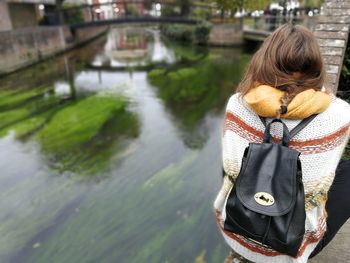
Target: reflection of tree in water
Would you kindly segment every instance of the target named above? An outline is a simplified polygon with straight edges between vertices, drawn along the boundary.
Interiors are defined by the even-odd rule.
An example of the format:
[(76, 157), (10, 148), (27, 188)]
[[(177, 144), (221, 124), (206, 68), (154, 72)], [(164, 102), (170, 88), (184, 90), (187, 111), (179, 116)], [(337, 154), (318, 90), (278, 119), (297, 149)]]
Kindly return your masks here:
[(128, 138), (136, 138), (139, 133), (139, 124), (135, 114), (127, 111), (128, 101), (124, 98), (113, 94), (103, 95), (98, 94), (77, 98), (74, 89), (70, 89), (71, 95), (58, 96), (50, 89), (42, 89), (0, 90), (0, 119), (1, 123), (0, 130), (0, 136), (5, 136), (9, 131), (13, 131), (18, 139), (23, 140), (34, 138), (40, 143), (43, 153), (51, 166), (62, 171), (78, 172), (82, 174), (94, 174), (106, 168), (112, 156), (121, 151), (126, 145)]
[(210, 49), (204, 46), (190, 46), (180, 45), (174, 41), (170, 41), (166, 38), (162, 38), (162, 41), (166, 47), (170, 50), (173, 50), (175, 54), (176, 60), (177, 61), (184, 64), (188, 63), (192, 63), (198, 61), (200, 61), (204, 59), (209, 55)]
[(166, 47), (161, 40), (159, 31), (150, 27), (121, 26), (116, 28), (111, 28), (107, 36), (107, 40), (102, 51), (97, 53), (94, 59), (91, 63), (91, 68), (100, 68), (109, 69), (113, 68), (126, 69), (135, 67), (136, 68), (152, 67), (154, 63), (155, 65), (164, 64), (170, 64), (175, 62), (175, 58), (172, 50)]
[[(227, 99), (234, 90), (241, 77), (243, 66), (248, 60), (249, 56), (244, 54), (239, 56), (231, 51), (226, 51), (223, 49), (212, 49), (210, 55), (203, 58), (194, 48), (192, 53), (191, 48), (187, 49), (184, 47), (178, 48), (174, 47), (176, 52), (180, 49), (179, 56), (185, 56), (185, 64), (177, 64), (173, 67), (168, 69), (156, 69), (148, 73), (148, 77), (152, 85), (156, 87), (158, 91), (158, 96), (165, 101), (167, 107), (176, 120), (181, 135), (186, 145), (191, 148), (202, 148), (208, 139), (208, 129), (204, 121), (206, 115), (210, 112), (220, 115), (226, 104)], [(189, 63), (191, 60), (196, 62)]]

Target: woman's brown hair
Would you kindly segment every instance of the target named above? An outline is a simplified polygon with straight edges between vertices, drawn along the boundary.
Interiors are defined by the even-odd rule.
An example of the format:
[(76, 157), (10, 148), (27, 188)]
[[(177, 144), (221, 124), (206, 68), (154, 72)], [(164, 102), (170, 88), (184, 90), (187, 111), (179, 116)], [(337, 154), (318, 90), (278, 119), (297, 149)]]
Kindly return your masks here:
[(311, 31), (304, 27), (299, 25), (294, 25), (289, 23), (281, 26), (267, 37), (261, 46), (253, 56), (247, 67), (245, 74), (237, 89), (243, 96), (249, 92), (252, 88), (262, 84), (271, 86), (286, 92), (282, 99), (282, 105), (287, 105), (298, 93), (307, 89), (321, 90), (324, 83), (325, 75), (324, 66), (319, 46), (317, 40)]

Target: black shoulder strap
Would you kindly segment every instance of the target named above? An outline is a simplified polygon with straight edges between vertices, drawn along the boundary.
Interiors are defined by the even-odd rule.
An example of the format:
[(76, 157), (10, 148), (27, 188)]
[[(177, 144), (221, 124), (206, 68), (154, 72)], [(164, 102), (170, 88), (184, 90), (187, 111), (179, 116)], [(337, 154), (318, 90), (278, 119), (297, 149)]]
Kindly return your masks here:
[(312, 115), (304, 119), (295, 127), (290, 131), (290, 138), (292, 138), (304, 128), (317, 116), (317, 114), (313, 114), (315, 115)]
[[(314, 114), (304, 119), (295, 127), (290, 131), (290, 139), (292, 138), (304, 128), (318, 115), (316, 114)], [(266, 119), (265, 117), (259, 116), (260, 120), (261, 120), (265, 127), (267, 126)]]
[(267, 125), (265, 117), (259, 116), (260, 120), (261, 120), (265, 127), (265, 129)]

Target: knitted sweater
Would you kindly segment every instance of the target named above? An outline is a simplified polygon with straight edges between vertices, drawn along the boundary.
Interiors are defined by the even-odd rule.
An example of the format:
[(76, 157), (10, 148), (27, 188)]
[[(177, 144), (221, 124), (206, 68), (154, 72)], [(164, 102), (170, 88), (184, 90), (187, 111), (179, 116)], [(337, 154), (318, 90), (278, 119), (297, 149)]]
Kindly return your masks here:
[[(299, 151), (302, 168), (305, 193), (305, 201), (306, 215), (304, 239), (296, 257), (285, 255), (242, 236), (225, 231), (222, 226), (226, 216), (224, 207), (229, 193), (240, 170), (243, 153), (249, 142), (257, 142), (261, 144), (265, 128), (258, 116), (241, 96), (237, 92), (228, 100), (224, 121), (222, 137), (222, 156), (225, 175), (221, 189), (214, 203), (218, 225), (228, 245), (239, 254), (252, 262), (267, 263), (307, 262), (309, 256), (323, 236), (326, 230), (326, 218), (325, 203), (327, 199), (327, 194), (335, 175), (335, 171), (349, 138), (350, 114), (350, 107), (348, 103), (334, 96), (331, 97), (331, 102), (328, 108), (320, 114), (290, 141), (289, 146)], [(271, 126), (271, 133), (275, 140), (281, 139), (282, 130), (281, 125), (275, 124)], [(301, 121), (296, 119), (282, 119), (290, 131)], [(268, 123), (273, 118), (267, 118)]]

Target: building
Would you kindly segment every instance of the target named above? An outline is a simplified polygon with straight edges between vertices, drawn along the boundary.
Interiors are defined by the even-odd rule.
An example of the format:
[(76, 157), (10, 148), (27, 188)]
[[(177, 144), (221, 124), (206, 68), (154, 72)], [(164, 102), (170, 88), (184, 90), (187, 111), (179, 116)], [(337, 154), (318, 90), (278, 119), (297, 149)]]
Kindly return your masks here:
[(0, 31), (9, 30), (20, 28), (24, 27), (35, 26), (39, 24), (42, 12), (43, 7), (46, 5), (50, 6), (54, 6), (56, 0), (0, 0)]
[(93, 20), (113, 19), (114, 18), (125, 16), (125, 15), (136, 16), (144, 15), (145, 9), (145, 0), (136, 0), (132, 1), (128, 0), (121, 0), (117, 1), (113, 0), (88, 0), (88, 4), (92, 5), (93, 13)]

